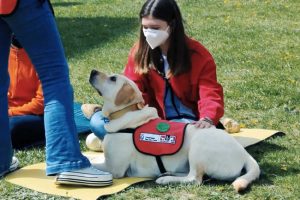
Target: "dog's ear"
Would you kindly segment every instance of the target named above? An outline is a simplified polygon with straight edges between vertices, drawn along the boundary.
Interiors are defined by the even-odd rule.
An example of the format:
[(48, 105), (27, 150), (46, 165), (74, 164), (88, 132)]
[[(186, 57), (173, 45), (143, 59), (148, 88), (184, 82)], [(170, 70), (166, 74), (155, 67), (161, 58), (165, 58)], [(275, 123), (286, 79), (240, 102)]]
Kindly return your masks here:
[(125, 83), (119, 91), (117, 95), (116, 94), (115, 105), (117, 106), (124, 105), (128, 104), (136, 98), (137, 98), (137, 95), (135, 91), (130, 84), (126, 83)]

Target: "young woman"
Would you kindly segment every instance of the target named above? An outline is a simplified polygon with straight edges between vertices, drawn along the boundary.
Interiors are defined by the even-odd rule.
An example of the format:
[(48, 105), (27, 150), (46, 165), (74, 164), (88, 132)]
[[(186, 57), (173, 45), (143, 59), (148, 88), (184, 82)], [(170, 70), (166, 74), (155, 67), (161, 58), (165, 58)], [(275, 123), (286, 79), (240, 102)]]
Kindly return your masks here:
[[(197, 41), (190, 38), (185, 33), (181, 14), (179, 8), (174, 0), (147, 0), (142, 7), (139, 15), (141, 24), (139, 41), (131, 49), (127, 64), (124, 71), (125, 75), (134, 81), (142, 92), (145, 102), (151, 106), (156, 107), (161, 118), (176, 121), (187, 123), (193, 123), (199, 128), (208, 128), (212, 126), (217, 126), (217, 128), (224, 128), (219, 121), (224, 112), (223, 91), (222, 87), (217, 81), (216, 70), (216, 66), (213, 58), (207, 49)], [(98, 138), (103, 139), (106, 133), (103, 126), (105, 122), (101, 112), (96, 112), (91, 118), (91, 129)], [(88, 109), (86, 105), (85, 110), (93, 110), (92, 108)]]
[(140, 13), (140, 18), (141, 24), (139, 41), (134, 46), (130, 52), (128, 62), (124, 71), (125, 75), (134, 81), (139, 87), (143, 94), (146, 103), (157, 108), (160, 118), (185, 122), (194, 122), (197, 127), (202, 128), (207, 128), (219, 124), (219, 120), (223, 116), (224, 112), (223, 92), (222, 87), (217, 81), (216, 70), (216, 66), (213, 58), (206, 48), (197, 41), (190, 38), (185, 33), (181, 14), (179, 8), (174, 0), (147, 0), (143, 6)]

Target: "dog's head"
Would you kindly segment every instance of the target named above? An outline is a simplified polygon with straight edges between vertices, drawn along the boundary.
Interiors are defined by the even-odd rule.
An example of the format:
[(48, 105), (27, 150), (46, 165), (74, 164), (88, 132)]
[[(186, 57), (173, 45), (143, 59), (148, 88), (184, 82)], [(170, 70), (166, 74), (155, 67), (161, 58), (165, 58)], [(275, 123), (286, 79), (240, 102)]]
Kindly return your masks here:
[(90, 76), (89, 83), (95, 88), (99, 94), (103, 97), (104, 103), (102, 110), (103, 113), (106, 117), (115, 112), (121, 110), (126, 107), (135, 104), (137, 104), (139, 108), (142, 108), (144, 104), (144, 100), (143, 99), (142, 94), (135, 83), (126, 77), (122, 75), (113, 74), (109, 76), (104, 73), (100, 72), (96, 70), (92, 70)]

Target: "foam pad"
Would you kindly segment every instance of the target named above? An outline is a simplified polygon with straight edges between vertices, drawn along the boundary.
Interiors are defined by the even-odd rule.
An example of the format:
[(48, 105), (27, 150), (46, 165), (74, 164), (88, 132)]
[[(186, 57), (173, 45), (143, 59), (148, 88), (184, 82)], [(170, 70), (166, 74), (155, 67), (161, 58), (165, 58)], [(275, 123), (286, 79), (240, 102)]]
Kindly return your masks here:
[[(93, 200), (99, 197), (113, 194), (119, 192), (133, 184), (144, 181), (151, 180), (148, 178), (131, 178), (113, 179), (113, 185), (106, 187), (100, 187), (96, 188), (88, 187), (76, 186), (72, 186), (54, 185), (54, 177), (48, 176), (45, 175), (45, 163), (40, 163), (29, 166), (23, 168), (17, 171), (6, 176), (6, 180), (11, 183), (27, 188), (40, 192), (49, 194), (75, 198), (80, 199), (91, 199)], [(251, 146), (268, 138), (275, 135), (284, 134), (284, 133), (277, 131), (273, 130), (257, 129), (241, 129), (240, 133), (230, 134), (237, 139), (237, 141), (245, 147)], [(94, 164), (100, 163), (104, 161), (104, 154), (102, 153), (86, 152), (88, 153), (84, 153), (90, 160)]]
[(260, 129), (250, 129), (242, 128), (239, 133), (230, 134), (244, 147), (248, 147), (252, 145), (256, 144), (270, 137), (275, 136), (280, 136), (284, 135), (284, 133), (279, 131), (274, 130)]
[[(46, 176), (45, 171), (46, 166), (45, 163), (39, 163), (33, 165), (22, 168), (6, 176), (6, 181), (27, 188), (40, 192), (49, 194), (62, 196), (72, 198), (90, 200), (94, 200), (102, 196), (110, 195), (121, 191), (133, 184), (145, 181), (150, 180), (149, 178), (142, 178), (130, 177), (119, 179), (113, 179), (113, 185), (105, 187), (87, 187), (79, 186), (57, 185), (54, 182), (56, 177), (52, 176)], [(85, 152), (87, 153), (83, 153), (90, 159), (91, 163), (98, 163), (104, 161), (104, 153)]]

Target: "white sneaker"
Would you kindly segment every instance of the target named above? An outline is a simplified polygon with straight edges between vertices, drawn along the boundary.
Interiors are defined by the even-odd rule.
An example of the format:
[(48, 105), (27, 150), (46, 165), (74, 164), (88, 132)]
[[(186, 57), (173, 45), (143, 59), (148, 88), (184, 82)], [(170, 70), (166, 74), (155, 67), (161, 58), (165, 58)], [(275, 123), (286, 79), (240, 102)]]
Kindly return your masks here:
[(103, 150), (102, 145), (102, 141), (93, 133), (92, 133), (88, 135), (86, 139), (86, 146), (87, 146), (89, 150), (98, 152), (102, 152)]
[(18, 168), (19, 164), (19, 160), (15, 157), (13, 155), (12, 159), (11, 166), (10, 164), (9, 172), (13, 172), (14, 171)]
[(0, 177), (5, 175), (18, 169), (19, 164), (19, 160), (15, 157), (13, 155), (11, 165), (10, 166), (8, 170), (9, 171), (3, 172), (5, 173), (0, 174)]
[(81, 169), (74, 171), (67, 172), (63, 172), (57, 175), (55, 182), (57, 184), (80, 185), (85, 186), (94, 186), (92, 187), (107, 186), (112, 185), (112, 176), (113, 175), (108, 172), (104, 172), (97, 169), (91, 166), (86, 168)]

